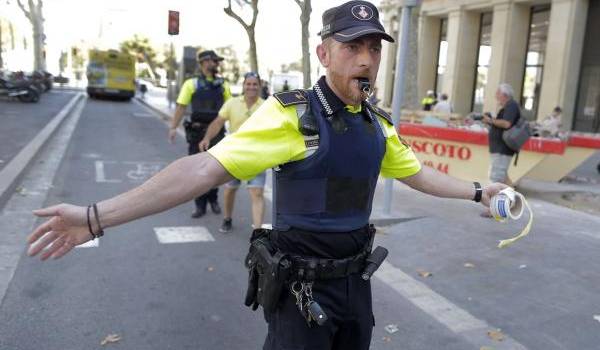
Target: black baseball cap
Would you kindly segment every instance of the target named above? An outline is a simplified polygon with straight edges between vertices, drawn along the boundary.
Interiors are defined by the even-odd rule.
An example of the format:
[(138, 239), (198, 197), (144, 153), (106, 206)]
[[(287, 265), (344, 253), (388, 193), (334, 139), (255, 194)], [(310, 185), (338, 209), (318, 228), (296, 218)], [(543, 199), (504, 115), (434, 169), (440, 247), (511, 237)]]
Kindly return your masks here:
[(379, 34), (383, 40), (394, 42), (393, 38), (385, 32), (383, 25), (379, 22), (379, 14), (376, 6), (367, 1), (349, 1), (341, 5), (328, 9), (322, 14), (323, 29), (317, 34), (323, 39), (333, 36), (336, 41), (343, 42), (347, 42), (368, 34)]
[(212, 50), (206, 50), (201, 52), (200, 52), (197, 57), (199, 62), (209, 59), (215, 61), (222, 61), (225, 59), (224, 58), (219, 56)]

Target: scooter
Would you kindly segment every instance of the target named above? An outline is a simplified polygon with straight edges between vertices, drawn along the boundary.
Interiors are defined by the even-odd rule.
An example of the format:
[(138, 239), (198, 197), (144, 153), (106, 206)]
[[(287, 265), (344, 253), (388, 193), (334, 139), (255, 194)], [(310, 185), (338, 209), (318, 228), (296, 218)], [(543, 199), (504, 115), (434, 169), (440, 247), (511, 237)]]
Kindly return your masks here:
[(12, 82), (3, 78), (0, 78), (0, 96), (7, 96), (10, 98), (17, 98), (20, 102), (34, 103), (38, 102), (40, 98), (40, 94), (38, 90), (32, 86), (30, 82), (24, 81)]

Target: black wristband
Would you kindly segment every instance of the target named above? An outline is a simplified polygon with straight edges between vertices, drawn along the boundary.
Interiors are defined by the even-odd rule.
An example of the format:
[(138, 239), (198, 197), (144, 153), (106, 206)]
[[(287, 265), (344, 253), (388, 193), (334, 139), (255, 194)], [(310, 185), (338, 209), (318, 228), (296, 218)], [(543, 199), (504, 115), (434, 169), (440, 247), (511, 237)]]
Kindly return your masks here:
[(95, 236), (97, 238), (102, 237), (104, 234), (104, 232), (100, 223), (99, 218), (98, 212), (97, 205), (95, 202), (93, 205), (93, 208), (95, 216), (96, 221), (99, 231)]
[(481, 202), (483, 191), (480, 183), (478, 182), (473, 182), (473, 184), (475, 188), (475, 194), (473, 200), (473, 201), (477, 202)]
[(92, 240), (93, 240), (97, 237), (96, 236), (93, 232), (93, 230), (91, 225), (90, 216), (91, 205), (88, 205), (87, 208), (87, 213), (86, 211), (87, 217), (87, 223), (90, 234), (92, 236)]

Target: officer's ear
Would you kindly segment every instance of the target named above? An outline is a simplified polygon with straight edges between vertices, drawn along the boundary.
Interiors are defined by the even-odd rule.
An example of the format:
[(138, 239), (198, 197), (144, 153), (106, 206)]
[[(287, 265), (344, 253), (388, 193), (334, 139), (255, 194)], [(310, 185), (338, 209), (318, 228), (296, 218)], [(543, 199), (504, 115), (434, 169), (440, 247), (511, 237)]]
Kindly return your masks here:
[(317, 46), (316, 51), (317, 55), (322, 66), (326, 68), (329, 66), (330, 58), (330, 53), (329, 49), (328, 44), (324, 41)]

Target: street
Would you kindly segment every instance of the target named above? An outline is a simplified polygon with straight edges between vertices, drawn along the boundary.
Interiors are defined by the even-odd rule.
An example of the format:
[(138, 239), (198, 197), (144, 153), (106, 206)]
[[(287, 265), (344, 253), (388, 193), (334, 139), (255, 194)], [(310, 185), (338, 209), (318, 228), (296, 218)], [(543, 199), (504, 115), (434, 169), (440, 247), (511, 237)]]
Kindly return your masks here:
[[(30, 210), (63, 202), (85, 205), (116, 195), (141, 183), (187, 152), (186, 142), (180, 135), (174, 145), (167, 143), (167, 126), (155, 112), (136, 100), (126, 102), (82, 98), (6, 195), (0, 193), (0, 332), (0, 350), (56, 350), (96, 349), (108, 335), (117, 334), (121, 339), (104, 347), (110, 349), (260, 349), (267, 331), (261, 310), (253, 312), (242, 304), (248, 275), (243, 263), (251, 230), (250, 199), (244, 188), (238, 190), (232, 233), (219, 233), (222, 216), (209, 213), (201, 219), (189, 218), (194, 205), (187, 203), (166, 212), (106, 230), (106, 235), (59, 260), (44, 263), (26, 256), (26, 237), (36, 221)], [(375, 320), (371, 349), (457, 349), (597, 349), (600, 345), (600, 255), (600, 217), (533, 198), (528, 198), (535, 215), (531, 234), (506, 249), (497, 249), (498, 240), (515, 236), (527, 223), (526, 215), (517, 222), (500, 223), (478, 216), (483, 207), (475, 203), (434, 198), (414, 191), (397, 181), (394, 190), (392, 219), (381, 216), (384, 185), (380, 180), (372, 210), (378, 229), (375, 245), (388, 247), (390, 254), (373, 279), (373, 297)], [(55, 90), (35, 105), (0, 101), (1, 171), (79, 91)], [(267, 190), (266, 222), (271, 224), (270, 175)]]

